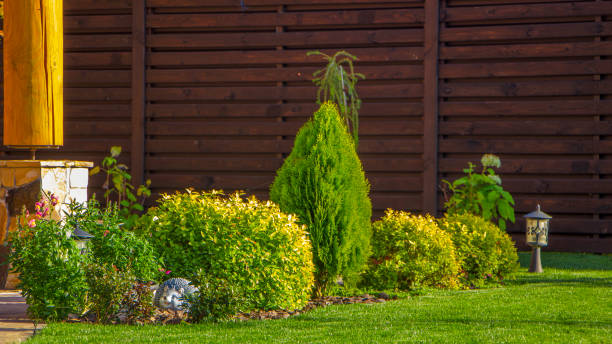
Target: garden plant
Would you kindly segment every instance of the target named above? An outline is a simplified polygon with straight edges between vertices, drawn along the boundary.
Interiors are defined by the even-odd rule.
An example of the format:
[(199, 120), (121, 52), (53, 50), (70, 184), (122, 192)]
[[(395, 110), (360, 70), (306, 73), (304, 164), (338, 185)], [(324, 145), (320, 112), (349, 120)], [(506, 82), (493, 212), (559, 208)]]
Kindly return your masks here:
[(270, 199), (277, 203), (283, 212), (296, 214), (300, 223), (306, 225), (312, 245), (315, 269), (315, 296), (325, 295), (328, 288), (340, 275), (349, 281), (362, 270), (370, 252), (371, 226), (370, 222), (372, 209), (369, 197), (369, 184), (366, 178), (353, 141), (338, 113), (337, 106), (328, 102), (323, 104), (310, 120), (299, 130), (291, 154), (287, 157), (279, 170), (270, 190)]

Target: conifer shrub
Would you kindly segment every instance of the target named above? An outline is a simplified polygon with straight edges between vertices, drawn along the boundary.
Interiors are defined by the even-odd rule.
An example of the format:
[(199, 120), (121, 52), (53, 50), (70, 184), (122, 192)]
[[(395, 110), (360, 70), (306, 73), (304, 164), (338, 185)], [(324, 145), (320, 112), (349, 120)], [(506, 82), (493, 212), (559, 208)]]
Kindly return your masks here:
[(291, 153), (278, 171), (270, 191), (270, 199), (279, 204), (283, 212), (296, 214), (301, 224), (306, 225), (312, 242), (315, 270), (315, 295), (324, 295), (328, 286), (339, 276), (347, 277), (356, 275), (364, 266), (370, 251), (371, 223), (371, 203), (369, 197), (369, 184), (366, 178), (353, 141), (338, 113), (336, 106), (328, 102), (323, 104), (310, 120), (299, 130)]
[(383, 218), (373, 224), (372, 248), (373, 253), (362, 281), (363, 286), (383, 289), (413, 290), (428, 287), (448, 288), (453, 289), (459, 287), (458, 274), (460, 265), (455, 254), (455, 250), (449, 234), (439, 228), (434, 218), (428, 215), (424, 216), (411, 214), (407, 212), (388, 209)]
[(297, 309), (305, 306), (309, 298), (313, 284), (312, 250), (305, 227), (297, 223), (295, 216), (284, 214), (272, 201), (262, 202), (252, 197), (244, 201), (238, 193), (228, 196), (219, 191), (202, 192), (189, 191), (162, 196), (156, 207), (150, 208), (140, 225), (142, 233), (150, 236), (150, 240), (173, 275), (196, 281), (205, 277), (210, 286), (226, 284), (241, 292), (240, 298), (244, 300), (244, 310), (265, 309)]
[(443, 218), (438, 220), (439, 226), (450, 235), (461, 263), (460, 280), (466, 287), (480, 287), (486, 284), (502, 282), (503, 278), (517, 269), (518, 265), (518, 258), (516, 249), (509, 235), (493, 223), (479, 216), (466, 213), (461, 214), (448, 214)]

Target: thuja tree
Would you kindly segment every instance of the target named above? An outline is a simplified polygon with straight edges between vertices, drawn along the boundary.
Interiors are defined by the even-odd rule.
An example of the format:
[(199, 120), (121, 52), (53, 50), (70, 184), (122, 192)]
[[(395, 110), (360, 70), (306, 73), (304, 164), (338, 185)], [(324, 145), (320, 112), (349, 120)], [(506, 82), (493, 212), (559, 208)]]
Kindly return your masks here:
[(335, 104), (328, 102), (323, 104), (310, 120), (298, 132), (292, 151), (279, 170), (270, 191), (270, 199), (279, 204), (282, 211), (298, 215), (299, 221), (307, 226), (313, 249), (313, 257), (315, 268), (315, 296), (325, 295), (330, 284), (336, 281), (338, 276), (348, 277), (353, 276), (362, 269), (370, 252), (371, 223), (371, 203), (369, 197), (369, 185), (356, 151), (354, 142), (339, 114)]

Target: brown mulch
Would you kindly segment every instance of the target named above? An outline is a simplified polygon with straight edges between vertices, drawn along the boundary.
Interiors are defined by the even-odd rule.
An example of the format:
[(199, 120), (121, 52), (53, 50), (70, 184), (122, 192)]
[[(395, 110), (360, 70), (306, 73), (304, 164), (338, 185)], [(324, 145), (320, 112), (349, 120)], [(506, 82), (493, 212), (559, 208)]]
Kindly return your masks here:
[[(347, 297), (333, 296), (318, 298), (309, 301), (307, 305), (301, 309), (292, 311), (288, 310), (257, 311), (237, 314), (233, 318), (237, 320), (245, 321), (250, 320), (263, 320), (282, 319), (306, 313), (316, 308), (325, 307), (331, 305), (354, 304), (370, 304), (383, 303), (397, 299), (396, 295), (389, 296), (385, 293), (378, 293), (374, 295), (365, 294), (358, 296)], [(186, 312), (180, 311), (175, 312), (173, 311), (156, 309), (155, 314), (151, 319), (135, 322), (138, 324), (159, 324), (164, 325), (177, 324), (186, 322), (187, 316)], [(94, 318), (90, 316), (88, 317), (73, 317), (68, 321), (73, 322), (83, 322), (90, 323), (95, 322)], [(125, 319), (120, 316), (114, 323), (117, 324), (128, 323)]]

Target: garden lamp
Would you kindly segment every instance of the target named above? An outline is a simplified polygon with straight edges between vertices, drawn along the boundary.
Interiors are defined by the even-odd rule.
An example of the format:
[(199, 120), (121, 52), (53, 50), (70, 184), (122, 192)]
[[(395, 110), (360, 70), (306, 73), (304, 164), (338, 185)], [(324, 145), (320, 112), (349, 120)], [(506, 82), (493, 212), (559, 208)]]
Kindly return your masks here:
[(526, 218), (526, 243), (532, 247), (532, 258), (530, 267), (528, 271), (531, 272), (539, 273), (543, 272), (541, 264), (540, 249), (548, 245), (549, 222), (552, 217), (540, 210), (540, 206), (538, 203), (537, 210), (523, 216)]
[(84, 254), (86, 250), (87, 243), (90, 239), (94, 237), (94, 236), (89, 233), (84, 231), (77, 225), (75, 229), (73, 230), (72, 234), (72, 238), (76, 241), (77, 245), (77, 247), (81, 250), (81, 254)]

